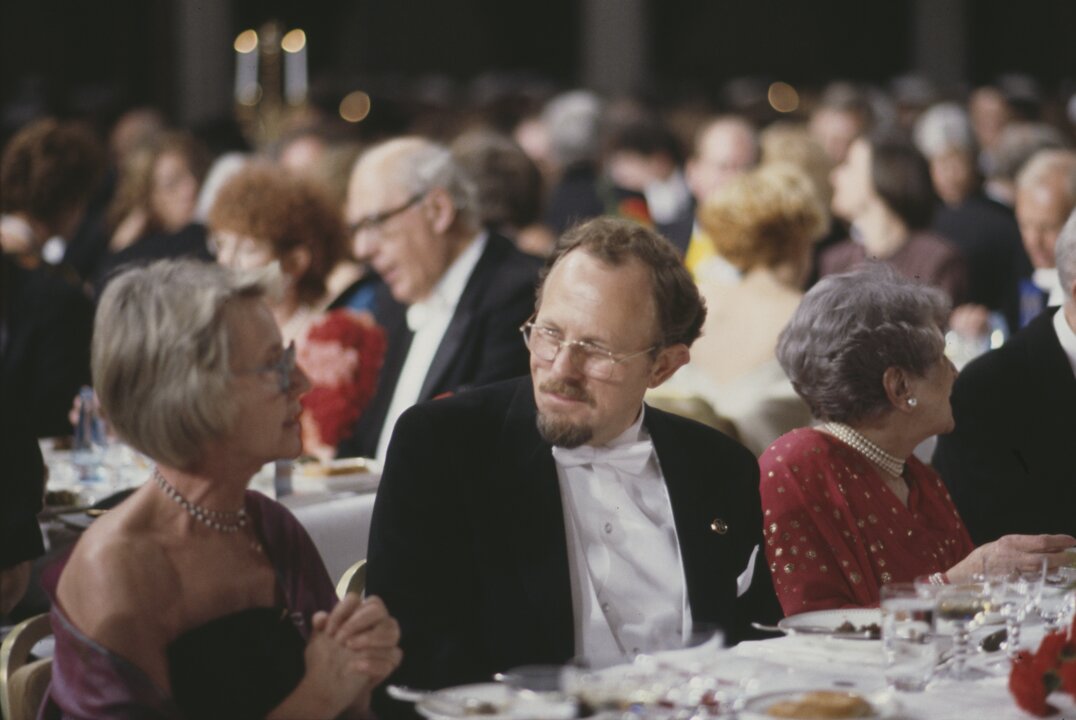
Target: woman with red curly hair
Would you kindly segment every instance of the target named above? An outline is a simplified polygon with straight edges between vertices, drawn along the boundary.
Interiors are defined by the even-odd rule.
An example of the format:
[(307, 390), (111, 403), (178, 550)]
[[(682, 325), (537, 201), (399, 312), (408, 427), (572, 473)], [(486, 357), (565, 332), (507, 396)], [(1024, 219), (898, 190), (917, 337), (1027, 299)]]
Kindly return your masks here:
[(303, 399), (304, 446), (307, 452), (327, 460), (338, 442), (348, 433), (373, 393), (384, 350), (384, 334), (371, 315), (344, 310), (327, 310), (331, 299), (326, 288), (327, 277), (345, 251), (346, 230), (338, 209), (316, 183), (267, 164), (254, 163), (241, 169), (223, 185), (207, 217), (219, 262), (234, 269), (251, 269), (278, 263), (283, 285), (271, 308), (286, 343), (295, 342), (299, 363), (310, 378), (314, 387)]
[(808, 406), (797, 396), (774, 356), (777, 336), (800, 302), (802, 282), (808, 267), (813, 243), (827, 228), (827, 214), (807, 174), (789, 163), (773, 163), (737, 177), (704, 201), (697, 215), (718, 253), (738, 269), (742, 279), (733, 284), (703, 277), (698, 286), (709, 310), (702, 336), (692, 349), (692, 362), (678, 373), (666, 390), (704, 399), (718, 415), (732, 422), (739, 440), (756, 455), (761, 454), (770, 443), (785, 432), (810, 422)]

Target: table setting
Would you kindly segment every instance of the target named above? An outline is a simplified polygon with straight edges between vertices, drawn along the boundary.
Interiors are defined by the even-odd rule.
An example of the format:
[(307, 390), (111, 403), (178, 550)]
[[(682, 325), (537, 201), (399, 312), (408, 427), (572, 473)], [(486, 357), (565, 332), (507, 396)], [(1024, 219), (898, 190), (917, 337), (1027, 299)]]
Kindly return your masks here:
[[(331, 577), (336, 578), (357, 560), (366, 557), (370, 517), (380, 477), (380, 466), (376, 461), (364, 458), (322, 460), (305, 456), (295, 461), (281, 461), (266, 464), (251, 480), (250, 488), (276, 499), (289, 508), (311, 536)], [(46, 506), (39, 519), (50, 547), (68, 545), (97, 518), (120, 502), (152, 476), (153, 462), (111, 435), (91, 411), (80, 412), (73, 437), (43, 439), (39, 443), (48, 471)], [(82, 406), (92, 408), (90, 397)]]
[[(602, 720), (703, 720), (707, 718), (852, 718), (950, 720), (979, 716), (986, 718), (1072, 717), (1076, 712), (1076, 646), (1069, 638), (1072, 621), (1072, 572), (1040, 570), (1041, 588), (1060, 588), (1067, 602), (1041, 601), (1049, 594), (1033, 587), (1025, 593), (1024, 609), (1005, 608), (1000, 577), (959, 585), (932, 586), (927, 582), (884, 585), (880, 606), (808, 612), (785, 618), (773, 628), (784, 636), (723, 648), (720, 633), (695, 647), (636, 656), (632, 661), (597, 669), (578, 659), (564, 666), (538, 666), (510, 669), (487, 683), (467, 685), (427, 693), (390, 687), (390, 696), (414, 701), (419, 715), (436, 720), (478, 717), (500, 720), (556, 720), (560, 718), (598, 718)], [(1018, 646), (1007, 639), (1015, 626)], [(1010, 576), (1005, 582), (1024, 582)]]

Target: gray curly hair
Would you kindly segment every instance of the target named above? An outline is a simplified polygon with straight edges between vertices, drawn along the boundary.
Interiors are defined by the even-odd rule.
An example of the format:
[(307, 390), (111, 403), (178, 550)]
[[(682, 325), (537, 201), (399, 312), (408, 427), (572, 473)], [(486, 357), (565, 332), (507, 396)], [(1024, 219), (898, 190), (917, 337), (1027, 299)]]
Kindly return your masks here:
[(879, 416), (888, 409), (889, 403), (883, 383), (883, 375), (888, 368), (896, 367), (922, 377), (944, 352), (944, 341), (939, 330), (945, 326), (950, 307), (947, 297), (940, 291), (904, 278), (883, 264), (873, 264), (855, 272), (825, 277), (806, 294), (777, 341), (777, 358), (796, 391), (807, 403), (814, 417), (820, 420), (851, 423)]

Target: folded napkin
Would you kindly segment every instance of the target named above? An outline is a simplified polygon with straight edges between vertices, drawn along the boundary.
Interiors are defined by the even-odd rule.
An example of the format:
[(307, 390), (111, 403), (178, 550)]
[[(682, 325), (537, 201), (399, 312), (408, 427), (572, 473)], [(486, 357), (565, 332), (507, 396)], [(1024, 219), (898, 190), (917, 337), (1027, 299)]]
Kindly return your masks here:
[(878, 674), (885, 665), (881, 642), (877, 640), (857, 640), (833, 638), (827, 636), (791, 635), (786, 637), (740, 643), (736, 648), (737, 655), (773, 662), (797, 668), (816, 669), (823, 663), (830, 670), (844, 673), (865, 674)]

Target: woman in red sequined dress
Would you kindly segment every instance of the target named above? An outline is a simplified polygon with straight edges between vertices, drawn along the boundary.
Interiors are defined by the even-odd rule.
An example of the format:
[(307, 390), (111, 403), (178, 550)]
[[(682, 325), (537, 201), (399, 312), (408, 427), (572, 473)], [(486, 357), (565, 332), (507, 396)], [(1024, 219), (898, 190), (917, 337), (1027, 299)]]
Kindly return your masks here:
[(825, 278), (808, 293), (780, 337), (777, 350), (779, 362), (821, 426), (794, 430), (774, 442), (760, 458), (766, 551), (778, 596), (786, 614), (834, 608), (877, 605), (881, 585), (929, 575), (938, 583), (968, 580), (973, 573), (1039, 566), (1042, 556), (1057, 565), (1063, 550), (1076, 544), (1076, 538), (1065, 535), (1009, 536), (975, 548), (940, 477), (912, 453), (921, 442), (954, 428), (949, 396), (957, 372), (944, 353), (942, 330), (950, 308), (944, 294), (877, 267)]

